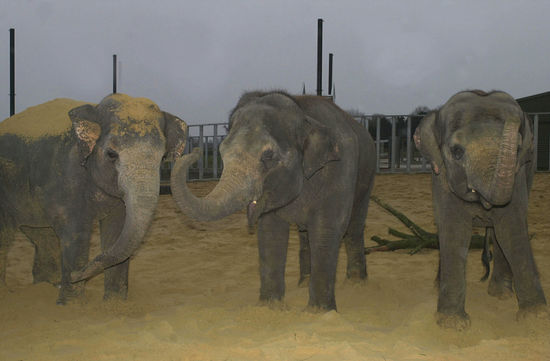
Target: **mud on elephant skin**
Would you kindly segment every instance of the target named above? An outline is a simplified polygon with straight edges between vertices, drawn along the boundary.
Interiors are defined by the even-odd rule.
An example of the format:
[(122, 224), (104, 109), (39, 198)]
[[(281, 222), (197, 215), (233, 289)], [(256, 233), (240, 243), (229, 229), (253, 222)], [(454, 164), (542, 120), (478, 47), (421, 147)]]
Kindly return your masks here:
[(422, 154), (432, 165), (432, 188), (434, 211), (439, 234), (440, 252), (438, 322), (441, 326), (461, 329), (469, 326), (470, 321), (465, 309), (465, 263), (473, 226), (485, 226), (488, 236), (494, 240), (494, 267), (489, 285), (489, 294), (500, 297), (515, 293), (521, 314), (544, 310), (546, 302), (534, 260), (528, 235), (527, 222), (528, 199), (534, 172), (533, 137), (530, 120), (511, 96), (498, 90), (488, 93), (476, 90), (459, 92), (449, 99), (440, 109), (425, 116), (417, 128), (414, 136), (415, 144)]
[(301, 239), (309, 244), (309, 263), (305, 262), (302, 274), (310, 273), (308, 305), (313, 309), (331, 310), (336, 308), (334, 289), (339, 244), (344, 240), (348, 257), (347, 277), (357, 279), (366, 279), (366, 265), (363, 235), (370, 193), (372, 188), (375, 170), (374, 143), (367, 131), (331, 101), (315, 96), (292, 96), (282, 92), (257, 92), (244, 93), (230, 116), (230, 130), (220, 147), (225, 169), (216, 188), (204, 198), (196, 198), (186, 186), (187, 169), (196, 159), (199, 154), (186, 155), (177, 161), (172, 172), (171, 185), (173, 197), (184, 213), (198, 220), (215, 220), (247, 207), (247, 216), (251, 229), (257, 224), (261, 282), (260, 301), (269, 303), (282, 300), (285, 292), (284, 275), (290, 224), (295, 223), (301, 231)]
[[(181, 119), (160, 110), (156, 104), (146, 98), (135, 98), (122, 94), (113, 94), (105, 97), (97, 106), (67, 99), (58, 99), (29, 109), (0, 123), (0, 281), (5, 282), (6, 255), (16, 229), (22, 230), (37, 248), (33, 273), (36, 281), (56, 281), (56, 273), (61, 267), (60, 288), (58, 302), (62, 304), (81, 293), (84, 282), (73, 284), (105, 271), (105, 298), (127, 296), (129, 258), (139, 246), (152, 219), (159, 195), (160, 166), (163, 156), (168, 153), (181, 154), (185, 145), (187, 126)], [(100, 222), (101, 254), (88, 263), (90, 240), (93, 223), (97, 218)]]

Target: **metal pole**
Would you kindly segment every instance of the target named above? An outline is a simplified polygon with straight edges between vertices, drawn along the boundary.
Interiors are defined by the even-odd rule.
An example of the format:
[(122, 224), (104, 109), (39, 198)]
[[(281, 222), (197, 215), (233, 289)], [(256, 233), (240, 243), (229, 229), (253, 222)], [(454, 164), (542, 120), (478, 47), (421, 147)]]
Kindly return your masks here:
[(217, 179), (218, 177), (218, 139), (217, 141), (218, 135), (218, 124), (214, 124), (213, 137), (213, 178)]
[(331, 95), (332, 93), (332, 84), (333, 66), (333, 53), (329, 53), (329, 64), (328, 83), (328, 95)]
[(407, 154), (407, 164), (406, 162), (407, 173), (411, 173), (411, 161), (412, 153), (411, 142), (412, 132), (411, 125), (412, 121), (410, 116), (408, 117), (407, 118), (407, 137), (406, 144), (407, 150), (406, 148)]
[(396, 155), (397, 151), (396, 132), (396, 119), (395, 117), (391, 117), (391, 148), (390, 163), (391, 171), (394, 171), (396, 166)]
[(200, 124), (199, 129), (199, 154), (200, 154), (198, 163), (199, 167), (199, 179), (203, 180), (204, 159), (203, 155), (204, 149), (204, 126)]
[(15, 113), (15, 31), (14, 27), (9, 29), (10, 35), (10, 116), (13, 116)]
[(323, 27), (323, 20), (319, 18), (318, 21), (318, 31), (317, 54), (317, 95), (320, 96), (322, 95), (322, 57)]
[(381, 121), (380, 117), (377, 117), (376, 120), (376, 172), (379, 173), (380, 169), (380, 129)]
[(117, 92), (117, 55), (115, 54), (113, 54), (113, 94), (116, 94)]
[(538, 142), (539, 122), (539, 114), (535, 114), (534, 117), (534, 128), (533, 132), (534, 138), (534, 165), (535, 169), (533, 170), (537, 171), (538, 167), (537, 161), (538, 151)]

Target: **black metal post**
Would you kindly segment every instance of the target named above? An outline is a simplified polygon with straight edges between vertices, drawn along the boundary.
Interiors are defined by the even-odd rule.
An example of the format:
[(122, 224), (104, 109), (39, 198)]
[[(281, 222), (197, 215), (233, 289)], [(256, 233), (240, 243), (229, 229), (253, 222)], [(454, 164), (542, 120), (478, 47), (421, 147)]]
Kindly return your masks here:
[(328, 95), (331, 95), (332, 93), (332, 81), (333, 63), (333, 53), (329, 53), (329, 64), (328, 83)]
[(113, 94), (116, 94), (117, 92), (117, 55), (115, 54), (113, 54)]
[(15, 29), (10, 27), (10, 85), (10, 116), (13, 116), (15, 113)]
[(317, 55), (317, 95), (322, 95), (322, 54), (323, 32), (323, 20), (319, 18), (318, 21), (318, 32)]

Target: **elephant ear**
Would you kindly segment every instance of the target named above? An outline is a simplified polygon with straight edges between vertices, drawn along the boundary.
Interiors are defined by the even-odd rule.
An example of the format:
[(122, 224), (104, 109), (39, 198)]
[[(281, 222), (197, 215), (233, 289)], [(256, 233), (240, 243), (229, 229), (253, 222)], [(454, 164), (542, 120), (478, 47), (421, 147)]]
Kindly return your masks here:
[(340, 160), (338, 145), (336, 144), (336, 140), (327, 127), (326, 127), (313, 118), (306, 116), (304, 129), (305, 133), (305, 138), (303, 144), (303, 164), (304, 174), (307, 179), (311, 178), (316, 172), (325, 166), (328, 162)]
[(77, 139), (79, 158), (81, 165), (85, 164), (88, 157), (92, 152), (101, 134), (101, 127), (97, 121), (97, 113), (95, 107), (89, 104), (85, 104), (69, 111), (69, 117), (72, 123), (72, 127)]
[(441, 150), (439, 146), (440, 143), (439, 138), (439, 132), (437, 129), (436, 120), (439, 113), (435, 111), (430, 113), (425, 116), (417, 127), (413, 137), (416, 146), (424, 158), (430, 162), (433, 172), (437, 175), (440, 173), (443, 162), (441, 155)]
[(164, 116), (165, 123), (164, 128), (164, 133), (166, 140), (166, 149), (168, 156), (173, 155), (175, 159), (182, 156), (184, 152), (186, 144), (188, 132), (188, 128), (185, 122), (181, 119), (167, 112), (163, 112)]
[(518, 159), (518, 168), (524, 164), (533, 161), (534, 153), (534, 138), (531, 125), (531, 121), (528, 115), (524, 112), (522, 116), (522, 120), (521, 125), (519, 130), (521, 137), (521, 145), (519, 150)]

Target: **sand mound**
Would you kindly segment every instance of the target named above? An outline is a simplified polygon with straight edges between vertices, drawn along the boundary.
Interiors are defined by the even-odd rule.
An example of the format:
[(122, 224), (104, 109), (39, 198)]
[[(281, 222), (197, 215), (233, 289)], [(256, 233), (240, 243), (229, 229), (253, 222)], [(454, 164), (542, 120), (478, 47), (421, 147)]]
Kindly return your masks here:
[(39, 138), (45, 136), (57, 135), (65, 133), (71, 126), (71, 122), (68, 113), (70, 110), (81, 105), (86, 104), (85, 102), (66, 98), (58, 98), (39, 105), (33, 106), (4, 120), (0, 124), (0, 135), (10, 133), (22, 136), (26, 138), (33, 139)]

